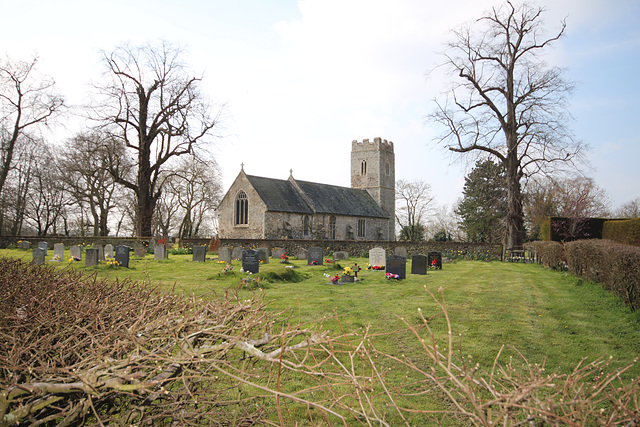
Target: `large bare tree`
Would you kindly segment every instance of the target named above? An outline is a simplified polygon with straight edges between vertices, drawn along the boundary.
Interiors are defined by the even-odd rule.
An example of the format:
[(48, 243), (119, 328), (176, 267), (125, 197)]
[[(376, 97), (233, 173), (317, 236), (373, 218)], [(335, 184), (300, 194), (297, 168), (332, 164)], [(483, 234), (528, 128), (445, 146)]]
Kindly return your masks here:
[(36, 70), (37, 58), (33, 58), (29, 61), (14, 61), (7, 58), (0, 61), (0, 195), (4, 187), (7, 177), (13, 165), (16, 144), (21, 140), (27, 140), (31, 137), (27, 131), (39, 125), (47, 125), (50, 119), (62, 110), (64, 105), (63, 98), (54, 91), (54, 82), (51, 78), (39, 75)]
[(524, 4), (518, 6), (507, 0), (501, 7), (495, 8), (473, 23), (456, 31), (444, 54), (444, 65), (454, 80), (445, 98), (436, 101), (437, 106), (430, 118), (446, 129), (438, 141), (457, 153), (471, 153), (481, 157), (492, 157), (505, 166), (508, 197), (506, 246), (511, 249), (522, 247), (524, 230), (521, 181), (524, 177), (556, 168), (560, 165), (571, 165), (580, 158), (583, 145), (575, 140), (566, 126), (569, 118), (566, 108), (566, 98), (574, 86), (564, 79), (560, 68), (546, 65), (544, 56), (550, 45), (563, 35), (566, 25), (563, 20), (558, 31), (549, 36), (544, 33), (542, 17), (545, 9)]
[(114, 138), (121, 140), (127, 149), (135, 157), (136, 171), (134, 180), (122, 175), (113, 169), (115, 180), (134, 192), (136, 196), (135, 235), (149, 237), (152, 233), (152, 222), (155, 209), (163, 187), (162, 173), (169, 160), (175, 157), (196, 152), (199, 146), (208, 142), (218, 121), (218, 112), (212, 116), (212, 107), (200, 91), (200, 77), (193, 76), (182, 61), (183, 50), (161, 41), (158, 45), (148, 44), (137, 47), (125, 45), (102, 55), (109, 79), (105, 84), (96, 86), (101, 97), (92, 110), (93, 118), (101, 122), (104, 130), (109, 130)]

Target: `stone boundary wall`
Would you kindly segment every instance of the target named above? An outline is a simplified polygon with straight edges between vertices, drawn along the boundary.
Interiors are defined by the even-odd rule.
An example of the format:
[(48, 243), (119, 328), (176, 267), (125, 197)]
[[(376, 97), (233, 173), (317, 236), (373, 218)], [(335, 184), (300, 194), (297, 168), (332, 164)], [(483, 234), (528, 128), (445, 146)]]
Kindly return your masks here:
[(322, 247), (326, 255), (330, 252), (341, 251), (347, 252), (352, 256), (360, 256), (374, 247), (381, 247), (388, 251), (393, 252), (397, 246), (406, 248), (409, 256), (413, 254), (425, 254), (432, 251), (442, 252), (444, 257), (479, 255), (487, 254), (494, 258), (503, 259), (503, 246), (479, 243), (457, 242), (437, 242), (427, 241), (423, 242), (353, 241), (319, 240), (298, 240), (284, 239), (280, 240), (240, 239), (220, 239), (220, 246), (251, 248), (263, 247), (268, 249), (281, 248), (290, 253), (294, 253), (297, 248)]

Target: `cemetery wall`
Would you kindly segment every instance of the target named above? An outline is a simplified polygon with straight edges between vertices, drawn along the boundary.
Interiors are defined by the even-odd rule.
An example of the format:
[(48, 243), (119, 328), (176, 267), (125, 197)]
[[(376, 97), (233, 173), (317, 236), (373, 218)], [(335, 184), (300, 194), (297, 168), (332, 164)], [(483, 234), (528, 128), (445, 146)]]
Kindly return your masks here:
[[(110, 244), (114, 246), (123, 245), (133, 247), (141, 245), (146, 245), (152, 247), (154, 239), (150, 238), (123, 237), (107, 236), (9, 236), (0, 236), (0, 247), (17, 246), (17, 241), (26, 241), (30, 242), (32, 247), (36, 247), (38, 242), (45, 241), (48, 243), (48, 247), (52, 249), (54, 244), (61, 243), (68, 247), (73, 245), (90, 246), (97, 244), (103, 245)], [(213, 240), (218, 241), (210, 238), (191, 238), (180, 241), (177, 239), (167, 239), (167, 243), (182, 247), (190, 247), (193, 245), (210, 245)]]
[(297, 249), (315, 246), (322, 247), (327, 257), (330, 252), (342, 251), (347, 252), (352, 256), (362, 256), (374, 247), (379, 247), (392, 252), (398, 247), (405, 247), (409, 256), (413, 254), (425, 254), (432, 251), (442, 252), (443, 257), (449, 257), (464, 256), (479, 259), (502, 259), (503, 245), (492, 245), (480, 243), (456, 242), (396, 242), (370, 240), (366, 241), (322, 240), (278, 239), (227, 239), (221, 238), (220, 246), (251, 248), (265, 247), (269, 249), (282, 248), (291, 253), (295, 253)]

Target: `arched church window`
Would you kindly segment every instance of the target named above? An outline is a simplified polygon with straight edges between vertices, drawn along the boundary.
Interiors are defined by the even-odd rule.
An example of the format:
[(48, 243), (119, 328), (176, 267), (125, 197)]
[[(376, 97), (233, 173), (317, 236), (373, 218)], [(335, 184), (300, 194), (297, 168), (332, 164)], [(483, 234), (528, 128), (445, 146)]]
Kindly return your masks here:
[(366, 175), (367, 171), (367, 164), (366, 160), (362, 160), (361, 165), (361, 175)]
[(303, 234), (304, 236), (308, 236), (310, 233), (310, 221), (309, 216), (304, 216), (303, 223)]
[(335, 216), (331, 216), (329, 220), (329, 239), (335, 240), (336, 238), (336, 218)]
[(390, 164), (391, 163), (387, 162), (385, 164), (385, 171), (387, 176), (389, 176), (391, 171)]
[(235, 208), (235, 225), (244, 225), (248, 224), (248, 199), (246, 194), (244, 191), (240, 191), (236, 197)]

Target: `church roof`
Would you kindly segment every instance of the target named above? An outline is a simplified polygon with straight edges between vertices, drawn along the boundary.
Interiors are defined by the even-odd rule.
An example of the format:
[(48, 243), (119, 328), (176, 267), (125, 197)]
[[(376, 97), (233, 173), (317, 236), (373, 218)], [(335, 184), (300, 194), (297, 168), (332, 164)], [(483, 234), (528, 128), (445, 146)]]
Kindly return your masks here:
[(248, 179), (270, 211), (287, 212), (309, 214), (315, 213), (380, 218), (388, 218), (389, 216), (375, 201), (366, 190), (302, 181), (273, 179), (247, 175)]

